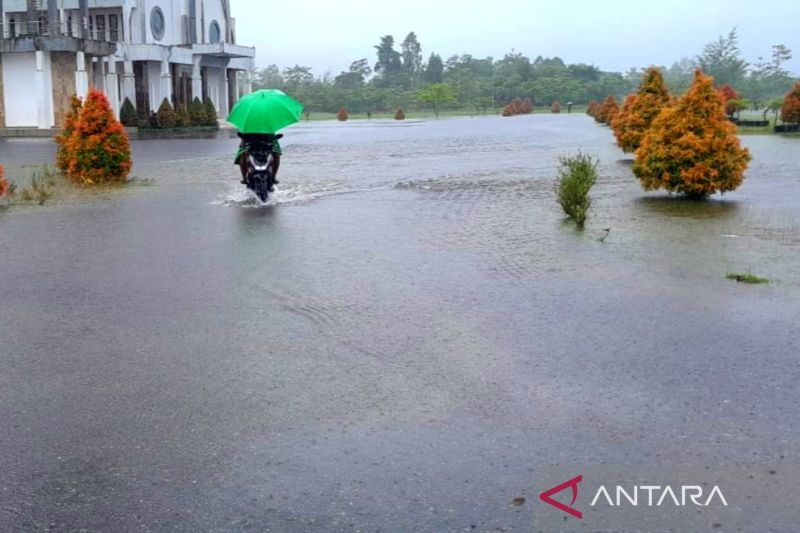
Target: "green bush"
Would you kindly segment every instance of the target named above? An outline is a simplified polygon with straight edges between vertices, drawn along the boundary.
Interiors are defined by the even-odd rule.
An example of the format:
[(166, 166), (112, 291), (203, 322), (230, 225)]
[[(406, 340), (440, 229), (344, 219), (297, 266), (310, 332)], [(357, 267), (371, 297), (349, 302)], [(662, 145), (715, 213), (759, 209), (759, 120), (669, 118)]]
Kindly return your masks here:
[(179, 105), (175, 111), (175, 119), (176, 127), (183, 128), (191, 126), (191, 120), (188, 112), (185, 106)]
[(213, 103), (210, 99), (206, 98), (203, 105), (204, 105), (206, 112), (206, 121), (205, 125), (217, 127), (218, 125), (217, 111)]
[(163, 128), (174, 128), (176, 125), (176, 120), (172, 105), (167, 98), (164, 98), (157, 112), (158, 127)]
[(138, 122), (138, 118), (136, 109), (132, 103), (129, 98), (125, 98), (121, 109), (120, 116), (120, 121), (124, 126), (129, 127), (133, 127), (137, 126)]
[(195, 97), (189, 107), (189, 115), (192, 126), (205, 126), (208, 121), (208, 115), (206, 109), (201, 101), (198, 97)]
[(593, 157), (579, 152), (573, 156), (562, 156), (559, 160), (560, 164), (558, 190), (558, 201), (566, 214), (575, 221), (578, 229), (583, 229), (591, 201), (589, 195), (590, 190), (597, 180), (597, 168), (599, 161)]

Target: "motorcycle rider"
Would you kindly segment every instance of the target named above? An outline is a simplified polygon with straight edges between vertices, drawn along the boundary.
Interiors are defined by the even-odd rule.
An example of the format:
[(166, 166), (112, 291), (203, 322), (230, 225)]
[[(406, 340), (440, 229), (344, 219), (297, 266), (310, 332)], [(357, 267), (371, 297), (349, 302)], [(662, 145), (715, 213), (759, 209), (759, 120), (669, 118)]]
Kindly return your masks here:
[(283, 136), (282, 134), (249, 134), (237, 133), (241, 140), (235, 159), (234, 164), (239, 166), (242, 176), (241, 183), (246, 185), (247, 167), (247, 150), (250, 143), (267, 142), (271, 144), (273, 148), (273, 158), (274, 162), (273, 175), (273, 184), (279, 184), (277, 177), (282, 151), (279, 141)]

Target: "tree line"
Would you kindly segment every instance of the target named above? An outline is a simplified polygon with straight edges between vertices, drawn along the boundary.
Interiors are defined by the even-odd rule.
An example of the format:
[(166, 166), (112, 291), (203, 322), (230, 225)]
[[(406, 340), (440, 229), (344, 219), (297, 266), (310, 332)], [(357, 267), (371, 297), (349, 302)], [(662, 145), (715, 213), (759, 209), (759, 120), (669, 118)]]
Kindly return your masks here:
[[(353, 61), (347, 70), (335, 76), (329, 73), (316, 77), (310, 67), (298, 65), (281, 69), (274, 64), (250, 72), (254, 88), (279, 88), (303, 102), (307, 112), (335, 112), (344, 107), (351, 113), (393, 112), (397, 109), (427, 109), (437, 113), (443, 109), (482, 113), (495, 112), (516, 99), (533, 101), (537, 106), (551, 107), (553, 102), (583, 104), (613, 95), (620, 99), (636, 90), (645, 69), (632, 68), (626, 73), (604, 71), (592, 64), (580, 63), (567, 64), (559, 57), (537, 57), (532, 60), (521, 52), (513, 50), (500, 59), (489, 57), (481, 58), (466, 54), (444, 58), (433, 52), (425, 60), (421, 43), (415, 33), (411, 31), (398, 46), (392, 35), (383, 36), (374, 47), (375, 59), (366, 57)], [(709, 43), (695, 59), (685, 58), (668, 67), (660, 67), (669, 88), (675, 95), (685, 92), (692, 83), (694, 69), (698, 67), (715, 78), (719, 84), (731, 85), (754, 107), (766, 107), (770, 100), (781, 98), (792, 86), (793, 77), (784, 67), (793, 52), (782, 44), (773, 46), (769, 57), (750, 64), (742, 58), (735, 28), (729, 34)]]

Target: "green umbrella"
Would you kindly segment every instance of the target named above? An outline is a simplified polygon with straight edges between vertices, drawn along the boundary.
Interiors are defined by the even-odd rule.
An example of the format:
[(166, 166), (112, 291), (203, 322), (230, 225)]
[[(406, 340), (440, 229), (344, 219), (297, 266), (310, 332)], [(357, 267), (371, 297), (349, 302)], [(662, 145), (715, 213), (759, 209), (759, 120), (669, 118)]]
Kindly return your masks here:
[(299, 121), (304, 106), (281, 91), (273, 89), (264, 89), (245, 96), (235, 105), (227, 120), (243, 133), (250, 134), (266, 134), (275, 133), (282, 128), (295, 123)]

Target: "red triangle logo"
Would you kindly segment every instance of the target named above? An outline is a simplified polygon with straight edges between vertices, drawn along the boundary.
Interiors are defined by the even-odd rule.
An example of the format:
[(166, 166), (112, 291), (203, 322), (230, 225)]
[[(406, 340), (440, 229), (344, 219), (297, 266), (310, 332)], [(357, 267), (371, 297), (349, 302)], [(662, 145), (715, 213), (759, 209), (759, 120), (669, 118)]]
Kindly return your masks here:
[[(540, 499), (544, 502), (555, 507), (560, 510), (573, 516), (579, 519), (582, 519), (582, 513), (572, 507), (577, 499), (578, 495), (578, 485), (582, 480), (582, 474), (572, 479), (554, 487), (540, 494)], [(553, 499), (552, 496), (568, 488), (572, 488), (572, 499), (569, 506)]]

